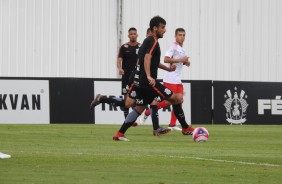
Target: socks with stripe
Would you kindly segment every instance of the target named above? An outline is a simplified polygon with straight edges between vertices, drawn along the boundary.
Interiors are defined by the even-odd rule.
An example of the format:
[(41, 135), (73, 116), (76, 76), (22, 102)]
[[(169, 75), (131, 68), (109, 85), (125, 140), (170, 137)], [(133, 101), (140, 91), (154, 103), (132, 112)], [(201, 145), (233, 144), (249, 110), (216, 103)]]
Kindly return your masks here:
[(185, 115), (183, 111), (182, 105), (180, 104), (176, 104), (178, 105), (171, 105), (173, 106), (173, 110), (175, 115), (182, 127), (183, 128), (188, 128), (189, 126), (186, 121), (185, 119)]
[(159, 128), (159, 120), (158, 113), (158, 109), (157, 105), (152, 105), (150, 106), (151, 110), (151, 117), (153, 125), (153, 129), (155, 130)]
[(124, 122), (119, 131), (119, 132), (124, 134), (127, 130), (128, 128), (132, 126), (132, 125), (136, 120), (140, 114), (134, 109), (127, 115), (127, 116)]

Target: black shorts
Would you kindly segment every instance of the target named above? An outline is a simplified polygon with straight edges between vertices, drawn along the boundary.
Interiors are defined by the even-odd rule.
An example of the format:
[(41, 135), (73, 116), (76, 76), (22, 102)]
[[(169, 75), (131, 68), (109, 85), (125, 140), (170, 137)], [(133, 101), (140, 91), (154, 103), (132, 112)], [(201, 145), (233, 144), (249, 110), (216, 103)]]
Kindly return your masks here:
[(129, 93), (129, 91), (128, 90), (132, 84), (134, 80), (134, 76), (136, 72), (136, 69), (134, 69), (130, 74), (126, 74), (123, 76), (122, 77), (122, 95), (130, 94)]
[(129, 85), (127, 85), (127, 94), (128, 94), (130, 98), (135, 99), (136, 99), (137, 96), (137, 92), (138, 88), (134, 85), (134, 82), (133, 82)]
[(122, 86), (121, 93), (122, 95), (126, 95), (128, 93), (127, 88), (128, 84), (130, 83), (129, 79), (129, 75), (123, 75), (122, 78)]
[(154, 100), (161, 101), (170, 97), (171, 95), (172, 97), (173, 92), (169, 89), (161, 84), (161, 83), (156, 81), (156, 85), (154, 87), (150, 86), (146, 88), (138, 88), (137, 93), (136, 101), (136, 105), (140, 106), (144, 106), (149, 104)]

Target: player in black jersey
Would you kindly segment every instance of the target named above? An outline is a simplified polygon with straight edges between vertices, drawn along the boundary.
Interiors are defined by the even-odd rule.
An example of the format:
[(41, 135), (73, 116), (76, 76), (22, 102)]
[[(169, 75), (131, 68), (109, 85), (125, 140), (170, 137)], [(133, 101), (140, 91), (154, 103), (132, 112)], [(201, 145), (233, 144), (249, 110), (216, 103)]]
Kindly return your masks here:
[[(122, 110), (127, 109), (131, 107), (135, 104), (136, 93), (136, 89), (133, 83), (133, 79), (135, 74), (136, 74), (136, 65), (130, 76), (128, 84), (126, 85), (127, 97), (125, 98), (110, 97), (104, 96), (100, 94), (97, 94), (95, 98), (91, 101), (90, 106), (90, 110), (93, 110), (95, 106), (99, 105), (100, 103), (104, 103), (111, 104), (115, 106), (120, 106)], [(151, 34), (151, 30), (149, 27), (146, 32), (146, 37), (150, 36)], [(118, 60), (118, 69), (119, 67), (122, 74), (123, 72), (121, 67), (121, 65)], [(124, 84), (122, 84), (122, 89), (124, 89)], [(138, 124), (132, 124), (135, 126)], [(123, 91), (122, 94), (124, 94)], [(124, 81), (123, 83), (125, 83)]]
[[(102, 103), (105, 103), (110, 104), (116, 106), (120, 106), (122, 110), (123, 109), (129, 108), (131, 107), (135, 104), (136, 100), (136, 86), (133, 84), (137, 82), (135, 81), (134, 83), (134, 77), (135, 75), (139, 75), (139, 71), (140, 70), (136, 71), (137, 70), (136, 66), (134, 70), (132, 72), (130, 76), (128, 85), (126, 85), (127, 97), (128, 98), (109, 97), (99, 94), (97, 94), (95, 98), (91, 101), (90, 106), (90, 110), (92, 110), (98, 105)], [(169, 68), (160, 63), (158, 67), (168, 71), (174, 71), (175, 67), (173, 66), (172, 66)], [(146, 32), (146, 37), (151, 36), (151, 30), (149, 27)], [(133, 126), (136, 126), (138, 124), (133, 124)], [(158, 103), (154, 104), (155, 105)]]
[[(137, 69), (137, 74), (135, 74), (135, 84), (137, 87), (136, 107), (127, 117), (125, 121), (118, 132), (114, 135), (113, 140), (127, 141), (128, 140), (124, 135), (127, 130), (135, 121), (138, 117), (144, 110), (146, 106), (152, 102), (155, 98), (159, 98), (161, 100), (165, 99), (169, 101), (173, 104), (173, 108), (176, 116), (182, 127), (182, 131), (183, 135), (191, 135), (194, 129), (188, 125), (185, 119), (185, 116), (181, 104), (182, 103), (180, 95), (174, 93), (160, 83), (156, 81), (158, 68), (167, 69), (165, 65), (160, 64), (160, 59), (161, 53), (158, 41), (159, 38), (162, 38), (166, 30), (165, 28), (166, 22), (164, 19), (158, 16), (156, 16), (151, 19), (150, 24), (150, 28), (152, 32), (152, 35), (146, 38), (143, 43), (139, 50), (138, 57), (139, 63)], [(159, 127), (159, 121), (153, 121), (153, 134), (157, 136), (168, 133), (171, 129), (166, 129)], [(151, 106), (152, 111), (157, 111), (157, 105), (154, 110)]]
[[(137, 36), (138, 38), (137, 29), (133, 27), (132, 27), (128, 29), (128, 34), (129, 42), (128, 42), (124, 44), (120, 47), (118, 56), (117, 61), (117, 67), (119, 71), (119, 74), (122, 75), (122, 95), (124, 95), (124, 100), (126, 101), (128, 91), (127, 90), (127, 85), (129, 85), (130, 81), (130, 76), (132, 72), (135, 68), (137, 61), (138, 51), (141, 45), (141, 44), (137, 42)], [(125, 119), (129, 112), (129, 108), (123, 108)]]

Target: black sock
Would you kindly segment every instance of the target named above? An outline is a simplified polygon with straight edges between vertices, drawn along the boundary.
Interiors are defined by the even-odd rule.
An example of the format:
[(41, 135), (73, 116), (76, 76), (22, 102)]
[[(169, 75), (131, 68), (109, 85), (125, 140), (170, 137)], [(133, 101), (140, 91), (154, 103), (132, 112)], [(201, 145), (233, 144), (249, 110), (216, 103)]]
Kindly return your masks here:
[(111, 104), (115, 106), (125, 107), (123, 106), (125, 106), (125, 102), (123, 98), (109, 97), (103, 96), (100, 98), (100, 102), (103, 103)]
[(185, 115), (183, 111), (182, 106), (181, 104), (176, 104), (178, 105), (172, 105), (173, 107), (174, 113), (182, 127), (183, 128), (188, 128), (189, 126), (186, 121), (185, 119)]
[(127, 115), (127, 116), (124, 122), (119, 131), (120, 132), (124, 134), (127, 130), (128, 128), (132, 126), (132, 125), (136, 120), (140, 114), (134, 109)]
[(150, 106), (151, 116), (153, 127), (154, 131), (155, 130), (159, 128), (159, 123), (158, 110), (157, 105), (152, 105)]
[(123, 110), (124, 114), (125, 119), (127, 117), (129, 113), (129, 109), (128, 108), (124, 108)]

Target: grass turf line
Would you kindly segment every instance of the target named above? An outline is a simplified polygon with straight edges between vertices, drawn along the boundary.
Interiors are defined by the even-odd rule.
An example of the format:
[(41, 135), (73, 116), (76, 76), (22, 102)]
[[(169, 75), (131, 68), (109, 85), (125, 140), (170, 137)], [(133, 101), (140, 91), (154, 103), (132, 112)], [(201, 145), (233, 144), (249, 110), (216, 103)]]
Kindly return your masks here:
[(193, 143), (191, 136), (184, 136), (179, 132), (175, 131), (159, 137), (152, 136), (152, 126), (141, 126), (129, 129), (126, 135), (131, 142), (118, 142), (112, 141), (112, 137), (120, 126), (114, 125), (0, 125), (0, 151), (11, 155), (12, 159), (0, 159), (0, 180), (2, 184), (19, 183), (116, 183), (224, 183), (281, 183), (282, 163), (282, 126), (259, 126), (245, 125), (241, 126), (219, 125), (197, 125), (206, 127), (211, 135), (207, 143)]

